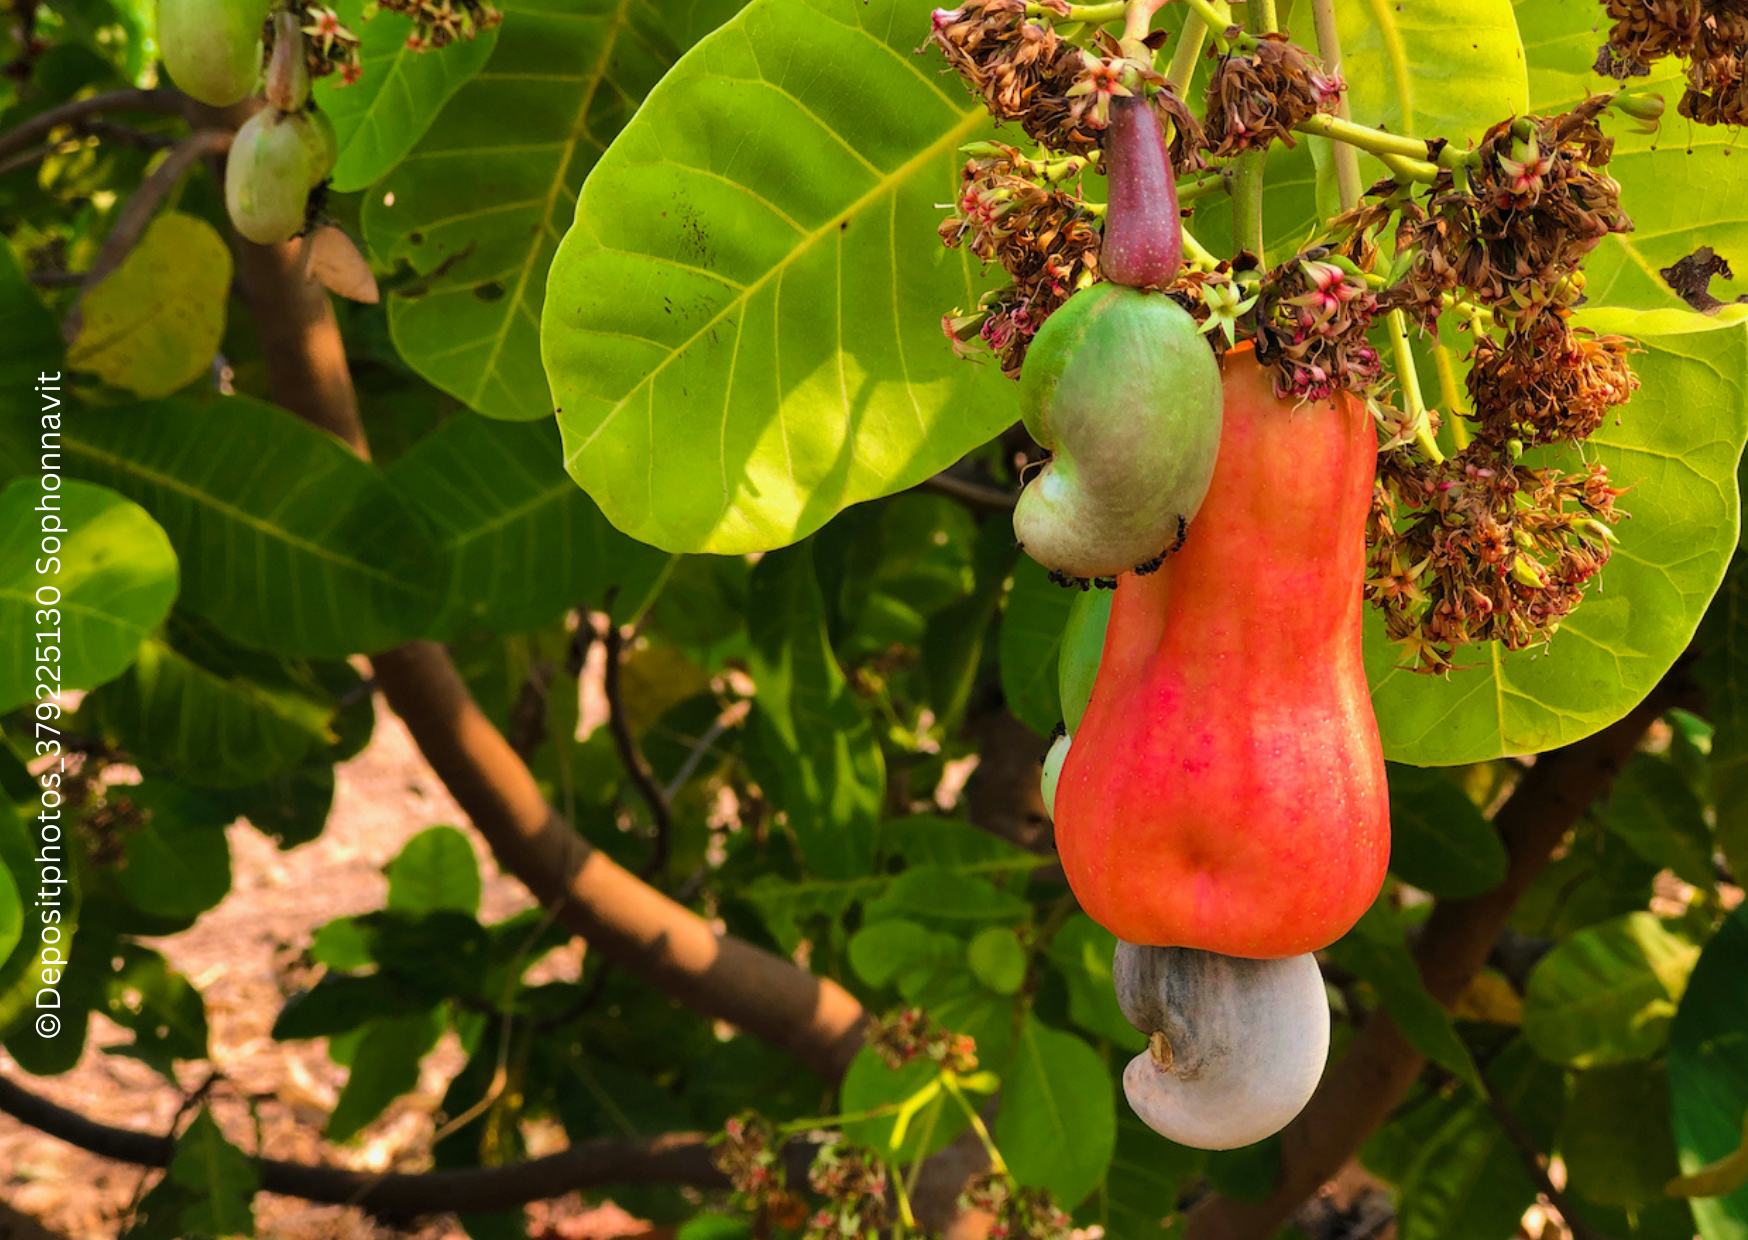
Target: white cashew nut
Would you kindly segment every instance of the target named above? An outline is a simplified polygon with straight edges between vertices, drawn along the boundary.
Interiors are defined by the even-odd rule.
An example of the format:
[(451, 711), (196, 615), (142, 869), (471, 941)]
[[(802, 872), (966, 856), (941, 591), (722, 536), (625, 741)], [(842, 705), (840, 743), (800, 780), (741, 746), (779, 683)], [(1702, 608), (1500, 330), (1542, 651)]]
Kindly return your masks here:
[(1279, 1131), (1305, 1106), (1321, 1077), (1329, 1045), (1329, 1011), (1326, 991), (1314, 955), (1272, 960), (1241, 959), (1188, 948), (1138, 946), (1119, 941), (1114, 960), (1114, 989), (1127, 1020), (1150, 1037), (1150, 1048), (1135, 1057), (1124, 1071), (1124, 1091), (1134, 1112), (1155, 1131), (1180, 1144), (1214, 1151), (1250, 1145)]

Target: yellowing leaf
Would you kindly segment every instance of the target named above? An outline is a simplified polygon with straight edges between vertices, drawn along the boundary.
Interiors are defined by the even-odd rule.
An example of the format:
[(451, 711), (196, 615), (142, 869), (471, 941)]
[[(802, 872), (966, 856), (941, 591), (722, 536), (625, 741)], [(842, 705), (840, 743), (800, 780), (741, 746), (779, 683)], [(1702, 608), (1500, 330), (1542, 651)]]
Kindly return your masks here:
[(196, 217), (169, 211), (155, 219), (122, 265), (84, 296), (81, 307), (82, 325), (66, 356), (69, 368), (95, 373), (109, 383), (151, 398), (166, 396), (189, 384), (207, 370), (222, 338), (232, 267), (230, 252), (216, 230)]

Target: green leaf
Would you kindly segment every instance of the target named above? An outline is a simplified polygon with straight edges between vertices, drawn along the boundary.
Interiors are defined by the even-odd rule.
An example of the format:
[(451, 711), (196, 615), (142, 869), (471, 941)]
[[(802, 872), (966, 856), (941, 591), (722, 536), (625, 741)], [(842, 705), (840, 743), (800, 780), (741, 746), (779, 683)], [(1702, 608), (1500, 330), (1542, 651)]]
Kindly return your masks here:
[(939, 250), (937, 206), (956, 192), (960, 146), (990, 123), (934, 58), (913, 54), (926, 29), (926, 10), (894, 0), (757, 0), (700, 45), (665, 78), (590, 176), (554, 265), (541, 338), (572, 474), (621, 530), (673, 551), (737, 552), (785, 545), (809, 534), (846, 506), (913, 486), (992, 436), (1015, 417), (1015, 396), (995, 368), (958, 361), (940, 333), (941, 315), (976, 302), (985, 280), (970, 255)]
[[(1668, 1062), (1674, 1130), (1681, 1170), (1691, 1174), (1729, 1155), (1743, 1143), (1743, 1129), (1748, 1126), (1748, 906), (1740, 906), (1731, 915), (1708, 943), (1692, 975), (1670, 1033)], [(1692, 1209), (1704, 1240), (1741, 1240), (1748, 1235), (1748, 1187), (1742, 1187), (1723, 1197), (1694, 1199)]]
[(164, 528), (181, 561), (182, 603), (203, 615), (239, 643), (284, 654), (327, 658), (379, 651), (425, 633), (444, 595), (444, 561), (420, 522), (377, 471), (332, 437), (280, 409), (239, 396), (198, 403), (168, 400), (121, 408), (85, 410), (69, 421), (66, 443), (69, 471), (112, 487), (144, 507)]
[(1073, 1208), (1103, 1179), (1110, 1164), (1116, 1141), (1115, 1102), (1111, 1079), (1097, 1053), (1077, 1036), (1045, 1027), (1029, 1014), (1021, 1027), (1013, 1061), (1004, 1079), (999, 1111), (994, 1128), (995, 1141), (1019, 1184), (1049, 1189), (1064, 1208)]
[[(1405, 1172), (1395, 1177), (1399, 1189), (1398, 1234), (1401, 1240), (1452, 1240), (1456, 1238), (1513, 1236), (1524, 1211), (1536, 1198), (1537, 1188), (1524, 1168), (1521, 1154), (1478, 1096), (1468, 1090), (1419, 1109), (1417, 1124), (1391, 1124), (1373, 1142), (1394, 1142), (1408, 1162)], [(1488, 1074), (1496, 1095), (1512, 1112), (1531, 1140), (1545, 1148), (1551, 1140), (1563, 1098), (1561, 1074), (1527, 1052), (1520, 1041), (1514, 1041), (1493, 1063)]]
[(1426, 991), (1399, 921), (1392, 912), (1382, 896), (1347, 934), (1327, 949), (1330, 959), (1372, 985), (1391, 1017), (1412, 1046), (1482, 1093), (1486, 1090), (1469, 1049), (1457, 1033), (1449, 1013)]
[(1682, 774), (1670, 763), (1648, 754), (1636, 754), (1612, 785), (1602, 818), (1606, 827), (1627, 841), (1641, 857), (1704, 891), (1714, 885), (1711, 832), (1705, 821), (1703, 808)]
[(289, 998), (275, 1020), (271, 1036), (281, 1041), (333, 1036), (346, 1033), (376, 1018), (407, 1014), (408, 1001), (405, 992), (380, 972), (359, 977), (330, 971), (312, 988)]
[(752, 650), (748, 665), (756, 686), (755, 727), (766, 759), (777, 771), (776, 808), (785, 811), (809, 869), (823, 876), (843, 878), (866, 873), (873, 863), (885, 783), (884, 762), (871, 725), (838, 664), (827, 637), (824, 608), (809, 546), (764, 556), (752, 574), (748, 613)]
[(386, 908), (412, 913), (448, 910), (474, 915), (478, 912), (482, 884), (475, 856), (467, 837), (452, 826), (433, 826), (412, 837), (386, 868), (389, 884)]
[(902, 992), (909, 976), (947, 966), (964, 966), (966, 951), (964, 943), (951, 935), (933, 931), (915, 922), (902, 919), (889, 919), (863, 926), (851, 937), (848, 947), (850, 962), (858, 976), (871, 986), (880, 987), (896, 982)]
[[(1116, 1143), (1110, 1167), (1097, 1195), (1076, 1214), (1077, 1224), (1100, 1223), (1113, 1240), (1180, 1240), (1182, 1220), (1175, 1210), (1185, 1191), (1201, 1174), (1208, 1154), (1173, 1143), (1152, 1132), (1123, 1101), (1116, 1103)], [(1117, 1092), (1128, 1056), (1112, 1054), (1109, 1072), (1113, 1079), (1113, 1093)]]
[[(132, 662), (143, 638), (165, 618), (178, 590), (178, 560), (165, 533), (145, 510), (107, 488), (73, 480), (64, 481), (59, 492), (44, 492), (33, 480), (19, 479), (0, 492), (0, 662), (0, 712), (29, 702), (37, 681), (37, 655), (52, 645), (60, 671), (59, 689), (89, 689), (115, 678)], [(59, 589), (59, 620), (45, 612), (35, 597), (43, 585)], [(48, 535), (41, 528), (46, 521), (69, 532)], [(38, 575), (39, 560), (56, 571)], [(48, 564), (48, 555), (58, 556), (58, 564)]]
[(1632, 487), (1621, 503), (1633, 518), (1620, 524), (1615, 555), (1546, 649), (1504, 654), (1495, 646), (1472, 648), (1463, 657), (1472, 666), (1442, 678), (1400, 668), (1400, 651), (1383, 637), (1381, 618), (1369, 609), (1366, 624), (1367, 668), (1387, 758), (1417, 765), (1457, 764), (1546, 749), (1579, 739), (1619, 719), (1651, 689), (1689, 642), (1726, 568), (1737, 537), (1739, 510), (1735, 474), (1748, 424), (1748, 308), (1725, 310), (1713, 319), (1686, 311), (1635, 313), (1595, 310), (1583, 316), (1587, 325), (1633, 337), (1645, 347), (1631, 359), (1642, 390), (1587, 443), (1585, 456), (1607, 465), (1614, 485)]
[(189, 1237), (213, 1238), (254, 1235), (253, 1197), (260, 1185), (253, 1161), (223, 1136), (207, 1109), (203, 1108), (178, 1141), (167, 1176), (191, 1195), (180, 1216)]
[(113, 386), (126, 388), (147, 399), (168, 396), (207, 374), (223, 335), (232, 274), (231, 254), (221, 235), (202, 218), (171, 211), (158, 215), (120, 266), (83, 296), (80, 306), (81, 331), (68, 348), (66, 362), (70, 369), (94, 373)]
[(939, 1086), (940, 1066), (923, 1056), (897, 1069), (890, 1068), (871, 1047), (861, 1048), (847, 1071), (840, 1096), (840, 1107), (845, 1114), (857, 1114), (879, 1108), (905, 1108), (875, 1117), (846, 1122), (841, 1126), (849, 1140), (870, 1146), (893, 1166), (942, 1149), (970, 1123), (962, 1109)]
[(321, 834), (332, 807), (334, 796), (334, 767), (326, 762), (305, 762), (290, 771), (257, 784), (222, 793), (218, 797), (230, 815), (247, 819), (251, 826), (269, 837), (282, 849), (289, 849), (311, 841)]
[(325, 1133), (326, 1139), (338, 1143), (348, 1141), (384, 1111), (397, 1098), (417, 1087), (420, 1061), (435, 1045), (445, 1025), (441, 1009), (401, 1016), (380, 1018), (370, 1022), (352, 1055), (347, 1082), (329, 1118)]
[[(32, 390), (31, 402), (37, 411), (55, 415), (65, 391), (51, 389), (46, 398), (36, 390), (38, 375), (47, 374), (59, 378), (64, 349), (61, 333), (54, 317), (28, 279), (10, 243), (0, 242), (0, 383), (9, 394)], [(0, 453), (0, 478), (13, 468), (24, 469), (22, 460), (13, 466)]]
[(203, 1000), (199, 992), (159, 954), (130, 942), (115, 948), (120, 965), (111, 972), (106, 983), (106, 1015), (117, 1024), (134, 1032), (133, 1043), (107, 1049), (109, 1053), (139, 1059), (176, 1084), (173, 1066), (175, 1060), (198, 1060), (208, 1058), (207, 1025)]
[(1051, 582), (1045, 569), (1029, 558), (1020, 558), (1015, 567), (1001, 623), (999, 648), (1002, 688), (1010, 710), (1033, 731), (1048, 737), (1065, 715), (1060, 698), (1058, 664), (1065, 628), (1068, 624), (1077, 592)]
[(1078, 1026), (1127, 1050), (1138, 1051), (1147, 1047), (1147, 1036), (1134, 1028), (1123, 1014), (1114, 994), (1113, 965), (1116, 937), (1083, 913), (1072, 916), (1050, 940), (1044, 954), (1065, 980), (1069, 995), (1069, 1016)]
[(1421, 138), (1445, 137), (1461, 148), (1479, 141), (1489, 126), (1524, 113), (1530, 100), (1524, 52), (1510, 0), (1416, 0), (1412, 5), (1386, 0), (1337, 0), (1335, 5), (1349, 105), (1355, 122)]
[(1735, 874), (1748, 873), (1748, 555), (1738, 554), (1704, 621), (1699, 638), (1703, 654), (1695, 669), (1695, 678), (1706, 688), (1708, 713), (1716, 728), (1712, 740), (1709, 767), (1716, 814), (1716, 840)]
[(1670, 930), (1650, 912), (1635, 912), (1575, 933), (1545, 956), (1531, 973), (1526, 990), (1523, 1023), (1524, 1037), (1536, 1052), (1552, 1062), (1581, 1068), (1647, 1058), (1662, 1048), (1689, 976), (1700, 956), (1700, 946)]
[(123, 795), (144, 815), (144, 821), (126, 833), (124, 850), (114, 874), (116, 885), (136, 909), (161, 917), (193, 917), (218, 904), (231, 888), (230, 853), (224, 827), (232, 820), (201, 794), (178, 784), (153, 780), (132, 789), (111, 789), (111, 798)]
[(414, 26), (409, 16), (383, 9), (367, 22), (361, 21), (365, 0), (340, 0), (333, 6), (343, 23), (360, 35), (361, 78), (350, 85), (342, 85), (338, 74), (318, 79), (312, 87), (314, 101), (333, 123), (340, 153), (330, 178), (334, 192), (349, 193), (368, 187), (394, 168), (426, 132), (448, 99), (485, 65), (497, 42), (497, 30), (482, 31), (472, 40), (458, 40), (440, 51), (414, 52), (405, 43)]
[(1570, 1190), (1601, 1205), (1637, 1210), (1661, 1200), (1664, 1184), (1679, 1172), (1671, 1128), (1668, 1076), (1661, 1066), (1633, 1063), (1591, 1069), (1577, 1074), (1557, 1144), (1566, 1166)]
[(987, 880), (933, 865), (910, 868), (897, 877), (880, 895), (864, 902), (864, 919), (870, 922), (892, 917), (904, 917), (930, 925), (955, 929), (991, 922), (1011, 926), (1027, 919), (1032, 906), (1022, 898), (993, 885)]
[(274, 658), (237, 648), (202, 626), (173, 617), (165, 631), (141, 644), (136, 662), (121, 677), (89, 695), (80, 709), (104, 736), (138, 760), (200, 787), (242, 788), (295, 769), (312, 747), (326, 742), (333, 706), (326, 694)]
[(422, 439), (387, 470), (389, 482), (421, 512), (450, 561), (448, 598), (432, 633), (441, 637), (478, 627), (503, 635), (529, 632), (556, 621), (574, 606), (603, 608), (611, 595), (614, 616), (628, 623), (643, 610), (674, 558), (616, 532), (563, 470), (559, 433), (551, 423), (513, 424), (462, 413)]
[(0, 963), (6, 962), (21, 940), (23, 924), (23, 909), (15, 879), (5, 864), (0, 863)]
[(554, 412), (539, 352), (539, 326), (549, 267), (583, 180), (638, 102), (712, 17), (733, 11), (730, 0), (662, 7), (645, 0), (508, 0), (492, 56), (484, 68), (455, 93), (424, 137), (364, 201), (363, 222), (368, 244), (386, 263), (409, 263), (424, 279), (389, 298), (390, 335), (403, 358), (429, 381), (486, 415), (520, 421), (544, 418)]
[(1504, 880), (1509, 860), (1497, 832), (1462, 791), (1441, 772), (1392, 764), (1388, 769), (1390, 799), (1391, 871), (1413, 886), (1439, 897), (1466, 897), (1492, 890)]
[(1018, 992), (1025, 981), (1028, 964), (1027, 956), (1011, 928), (991, 927), (977, 934), (968, 945), (966, 959), (973, 975), (989, 989), (1000, 995), (1012, 995)]

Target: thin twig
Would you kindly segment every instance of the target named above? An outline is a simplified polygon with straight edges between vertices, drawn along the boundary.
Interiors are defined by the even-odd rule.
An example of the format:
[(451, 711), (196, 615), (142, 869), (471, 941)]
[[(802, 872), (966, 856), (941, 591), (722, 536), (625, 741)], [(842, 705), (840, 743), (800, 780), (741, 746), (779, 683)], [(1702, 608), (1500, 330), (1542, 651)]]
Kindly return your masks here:
[(1604, 1236), (1583, 1221), (1564, 1194), (1553, 1183), (1548, 1173), (1546, 1156), (1496, 1090), (1489, 1084), (1485, 1099), (1491, 1113), (1521, 1157), (1524, 1166), (1540, 1192), (1559, 1212), (1573, 1240), (1607, 1240)]
[(184, 96), (178, 91), (129, 89), (79, 99), (41, 113), (0, 136), (0, 160), (40, 142), (56, 129), (102, 113), (120, 111), (148, 111), (181, 115), (185, 101)]
[(640, 874), (645, 880), (665, 872), (669, 853), (672, 824), (668, 800), (630, 730), (623, 705), (620, 670), (624, 640), (622, 630), (609, 615), (603, 640), (605, 656), (604, 688), (609, 710), (608, 726), (622, 765), (650, 811), (654, 832), (652, 851)]
[(159, 208), (186, 172), (201, 158), (228, 150), (234, 134), (221, 130), (201, 130), (179, 143), (156, 169), (144, 179), (125, 205), (87, 273), (80, 297), (63, 326), (63, 338), (70, 343), (77, 337), (82, 326), (82, 297), (120, 267), (139, 240)]
[(1017, 502), (1017, 496), (997, 488), (961, 479), (946, 473), (938, 473), (920, 483), (917, 489), (931, 491), (953, 499), (979, 513), (1012, 512)]
[[(1316, 39), (1319, 55), (1328, 74), (1339, 79), (1343, 58), (1333, 0), (1312, 0)], [(1333, 143), (1339, 202), (1344, 211), (1352, 208), (1359, 202), (1363, 189), (1357, 149), (1347, 144)], [(1351, 122), (1351, 108), (1348, 91), (1344, 88), (1337, 98), (1336, 115), (1339, 120)]]

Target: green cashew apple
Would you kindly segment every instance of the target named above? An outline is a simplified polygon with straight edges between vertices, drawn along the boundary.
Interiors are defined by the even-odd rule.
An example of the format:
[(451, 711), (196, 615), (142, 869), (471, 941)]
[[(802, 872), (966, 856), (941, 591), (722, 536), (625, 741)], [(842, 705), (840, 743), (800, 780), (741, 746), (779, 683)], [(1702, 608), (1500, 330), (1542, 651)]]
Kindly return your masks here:
[(227, 210), (240, 235), (259, 244), (270, 245), (288, 241), (304, 229), (309, 192), (316, 183), (310, 133), (313, 124), (303, 114), (285, 114), (268, 107), (257, 113), (238, 130), (227, 160), (225, 187)]
[(312, 183), (326, 180), (334, 169), (338, 156), (337, 136), (332, 123), (325, 112), (311, 111), (303, 114), (301, 118), (305, 123), (302, 132), (310, 151)]
[(263, 50), (262, 30), (270, 9), (270, 0), (158, 0), (158, 40), (168, 74), (177, 87), (191, 97), (212, 107), (228, 107), (249, 97), (261, 75)]
[(1221, 373), (1212, 351), (1189, 314), (1167, 295), (1102, 283), (1075, 294), (1045, 322), (1029, 348), (1021, 376), (1022, 417), (1033, 438), (1054, 455), (1024, 489), (1013, 516), (1016, 538), (1030, 556), (1059, 577), (1108, 581), (1130, 571), (1150, 572), (1182, 543), (1211, 481), (1222, 429)]

